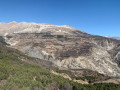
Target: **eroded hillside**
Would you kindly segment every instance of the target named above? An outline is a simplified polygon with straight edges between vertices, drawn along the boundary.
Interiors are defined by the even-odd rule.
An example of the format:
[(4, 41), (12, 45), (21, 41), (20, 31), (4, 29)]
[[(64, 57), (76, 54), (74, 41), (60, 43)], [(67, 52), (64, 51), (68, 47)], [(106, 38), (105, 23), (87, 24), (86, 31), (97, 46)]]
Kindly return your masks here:
[(72, 27), (64, 25), (59, 26), (59, 25), (42, 24), (34, 23), (27, 23), (23, 22), (23, 23), (12, 22), (12, 23), (3, 24), (3, 23), (0, 24), (1, 28), (0, 30), (2, 35), (7, 43), (10, 44), (10, 47), (17, 49), (21, 51), (30, 56), (35, 57), (41, 59), (50, 61), (57, 65), (57, 66), (66, 68), (71, 69), (88, 69), (94, 71), (96, 71), (102, 74), (108, 75), (109, 76), (120, 77), (120, 70), (119, 66), (120, 62), (119, 63), (120, 47), (120, 41), (118, 40), (108, 38), (99, 36), (91, 35), (88, 34), (82, 31), (76, 29)]
[[(0, 47), (0, 90), (78, 90), (87, 89), (91, 90), (96, 89), (112, 89), (116, 90), (120, 88), (120, 86), (117, 82), (117, 84), (109, 83), (98, 83), (86, 85), (86, 84), (95, 82), (96, 81), (105, 80), (109, 78), (109, 77), (103, 75), (89, 70), (62, 70), (58, 68), (53, 64), (48, 61), (43, 60), (30, 57), (15, 49), (14, 48), (6, 47), (3, 42), (5, 41), (3, 40), (5, 39), (1, 38)], [(65, 74), (68, 78), (69, 76), (69, 79), (65, 77)], [(87, 75), (91, 75), (92, 76), (87, 76)], [(87, 82), (88, 81), (90, 82)]]

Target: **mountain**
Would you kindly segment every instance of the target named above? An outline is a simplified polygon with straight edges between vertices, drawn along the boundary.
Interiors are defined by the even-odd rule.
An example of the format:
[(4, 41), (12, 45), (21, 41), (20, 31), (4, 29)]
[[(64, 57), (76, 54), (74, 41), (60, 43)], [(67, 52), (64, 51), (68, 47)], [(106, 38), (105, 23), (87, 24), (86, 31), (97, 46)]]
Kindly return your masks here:
[(114, 39), (120, 40), (120, 37), (111, 37)]
[[(0, 90), (84, 90), (82, 89), (91, 90), (99, 90), (97, 89), (103, 90), (107, 89), (108, 90), (116, 90), (120, 88), (120, 87), (119, 83), (120, 79), (113, 79), (111, 78), (90, 70), (66, 70), (60, 69), (57, 67), (52, 63), (48, 61), (43, 60), (36, 58), (30, 57), (19, 51), (13, 48), (8, 47), (7, 45), (7, 48), (5, 42), (4, 38), (0, 37)], [(80, 75), (82, 72), (83, 76)], [(100, 82), (95, 82), (96, 80)], [(112, 84), (111, 82), (112, 80)], [(86, 76), (87, 75), (89, 76)], [(107, 80), (109, 81), (106, 81)], [(114, 83), (116, 84), (113, 84)]]
[(120, 37), (114, 37), (106, 36), (106, 37), (115, 39), (120, 40)]
[(114, 77), (120, 77), (120, 41), (118, 40), (104, 37), (93, 35), (88, 34), (82, 31), (66, 25), (55, 25), (47, 24), (31, 23), (21, 22), (23, 23), (12, 22), (10, 23), (0, 23), (0, 35), (4, 38), (6, 43), (9, 44), (9, 47), (14, 48), (24, 53), (29, 56), (45, 60), (46, 61), (50, 61), (52, 62), (59, 67), (74, 70), (83, 70), (81, 69), (87, 70), (96, 71), (102, 74)]

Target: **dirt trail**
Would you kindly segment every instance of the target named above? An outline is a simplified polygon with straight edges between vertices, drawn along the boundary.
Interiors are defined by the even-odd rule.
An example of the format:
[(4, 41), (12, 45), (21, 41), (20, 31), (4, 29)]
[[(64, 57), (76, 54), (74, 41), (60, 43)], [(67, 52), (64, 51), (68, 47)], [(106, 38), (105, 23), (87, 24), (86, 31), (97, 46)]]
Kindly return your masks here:
[(72, 82), (77, 82), (81, 84), (90, 84), (86, 81), (80, 80), (72, 80), (67, 74), (63, 73), (61, 73), (61, 74), (56, 72), (52, 70), (51, 69), (51, 73), (55, 74), (56, 75), (61, 76), (68, 79), (74, 81)]

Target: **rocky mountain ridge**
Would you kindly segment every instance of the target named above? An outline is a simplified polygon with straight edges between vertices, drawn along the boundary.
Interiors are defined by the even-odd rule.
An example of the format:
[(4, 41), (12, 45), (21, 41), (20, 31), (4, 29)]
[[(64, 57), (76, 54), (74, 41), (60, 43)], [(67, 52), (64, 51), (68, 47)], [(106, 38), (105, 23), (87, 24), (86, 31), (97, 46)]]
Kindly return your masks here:
[(17, 49), (21, 51), (30, 56), (46, 60), (48, 60), (60, 67), (63, 67), (71, 69), (88, 69), (99, 72), (100, 73), (105, 74), (109, 76), (120, 77), (120, 67), (119, 69), (120, 63), (120, 41), (118, 40), (108, 38), (99, 36), (91, 35), (88, 34), (84, 32), (69, 26), (63, 25), (62, 26), (56, 25), (47, 24), (29, 23), (23, 22), (21, 23), (14, 22), (10, 23), (1, 23), (0, 26), (0, 35), (2, 35), (7, 43), (10, 44), (10, 47)]
[(113, 37), (109, 36), (105, 36), (108, 38), (112, 38), (115, 39), (120, 40), (120, 37), (118, 36), (111, 36)]

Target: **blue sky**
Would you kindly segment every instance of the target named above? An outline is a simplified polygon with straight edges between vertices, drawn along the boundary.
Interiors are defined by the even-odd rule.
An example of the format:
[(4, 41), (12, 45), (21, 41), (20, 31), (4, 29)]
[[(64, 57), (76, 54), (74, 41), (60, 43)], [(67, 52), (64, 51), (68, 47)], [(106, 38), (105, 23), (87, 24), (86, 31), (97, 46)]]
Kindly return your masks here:
[(58, 25), (67, 25), (72, 26), (74, 27), (90, 34), (100, 35), (103, 36), (120, 36), (120, 0), (0, 0), (0, 22), (9, 22), (13, 21), (22, 22), (22, 21), (29, 22), (46, 23)]

